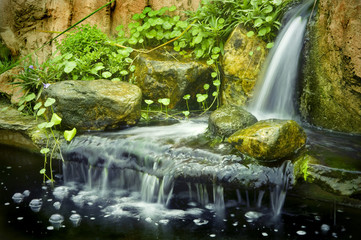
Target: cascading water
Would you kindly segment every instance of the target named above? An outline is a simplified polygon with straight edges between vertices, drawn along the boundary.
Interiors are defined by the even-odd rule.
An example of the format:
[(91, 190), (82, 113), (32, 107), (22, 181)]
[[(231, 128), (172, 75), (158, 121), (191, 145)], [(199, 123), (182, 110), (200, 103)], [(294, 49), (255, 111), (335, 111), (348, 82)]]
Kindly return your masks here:
[[(184, 144), (185, 138), (194, 137), (205, 132), (207, 125), (206, 120), (194, 120), (166, 126), (139, 127), (112, 133), (96, 133), (80, 136), (73, 140), (63, 151), (64, 156), (63, 171), (64, 181), (68, 184), (72, 182), (81, 183), (88, 189), (97, 191), (100, 195), (105, 197), (115, 190), (120, 191), (127, 196), (133, 196), (133, 201), (137, 202), (156, 203), (166, 207), (180, 199), (184, 202), (192, 203), (196, 206), (208, 207), (214, 211), (218, 217), (223, 218), (226, 203), (223, 183), (233, 187), (235, 193), (238, 188), (261, 189), (256, 206), (260, 209), (265, 189), (270, 188), (270, 195), (274, 198), (271, 202), (272, 208), (277, 205), (278, 211), (272, 211), (273, 214), (278, 215), (283, 204), (279, 195), (284, 194), (293, 179), (291, 163), (280, 167), (269, 167), (246, 163), (242, 157), (221, 153), (224, 146), (220, 145), (216, 152), (204, 149), (196, 149)], [(72, 197), (76, 205), (82, 205), (84, 196)], [(241, 192), (237, 191), (238, 201), (241, 205)], [(247, 207), (249, 206), (248, 191), (246, 190)], [(282, 193), (276, 189), (283, 189)], [(286, 175), (284, 169), (288, 170)]]
[(274, 47), (271, 50), (266, 61), (263, 72), (256, 87), (254, 95), (248, 107), (249, 111), (256, 116), (258, 120), (274, 118), (281, 119), (294, 119), (296, 115), (295, 104), (294, 105), (295, 90), (299, 66), (299, 61), (304, 39), (306, 26), (311, 6), (313, 1), (305, 1), (307, 2), (290, 11), (285, 17), (290, 19), (288, 21), (277, 37)]

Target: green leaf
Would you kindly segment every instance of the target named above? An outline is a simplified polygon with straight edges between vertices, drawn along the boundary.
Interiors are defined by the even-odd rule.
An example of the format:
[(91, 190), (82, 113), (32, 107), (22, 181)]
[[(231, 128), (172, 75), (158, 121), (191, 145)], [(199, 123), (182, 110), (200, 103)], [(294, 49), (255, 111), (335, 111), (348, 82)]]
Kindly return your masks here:
[(265, 20), (267, 21), (265, 22), (270, 22), (274, 19), (273, 18), (272, 16), (267, 16)]
[(120, 82), (122, 80), (119, 78), (114, 78), (110, 81), (115, 82)]
[(67, 141), (71, 141), (73, 139), (77, 132), (76, 128), (71, 129), (73, 130), (68, 130), (64, 131), (64, 137), (66, 140)]
[(262, 9), (262, 12), (267, 14), (268, 13), (272, 12), (273, 11), (273, 7), (270, 5), (266, 6), (266, 7)]
[(111, 73), (107, 71), (108, 72), (103, 72), (102, 75), (104, 78), (108, 78), (112, 76), (112, 74)]
[(214, 47), (212, 50), (213, 55), (214, 54), (217, 54), (222, 50), (218, 47)]
[(168, 98), (163, 98), (162, 100), (161, 98), (161, 103), (166, 106), (168, 106), (170, 103), (170, 99)]
[(267, 28), (265, 27), (263, 28), (261, 28), (258, 33), (258, 36), (263, 36), (267, 34)]
[(140, 16), (140, 15), (141, 14), (137, 13), (133, 15), (132, 18), (134, 20), (139, 20)]
[(197, 37), (193, 40), (194, 44), (198, 44), (202, 42), (202, 38), (203, 39), (201, 35), (199, 35), (201, 34), (197, 35)]
[(216, 91), (212, 93), (213, 98), (214, 97), (218, 96), (218, 92)]
[(56, 101), (54, 98), (49, 98), (51, 97), (47, 98), (46, 102), (44, 104), (45, 107), (48, 107), (54, 104)]
[(28, 102), (29, 102), (36, 98), (36, 95), (33, 93), (30, 94), (25, 97), (25, 101)]
[(43, 175), (46, 173), (46, 169), (44, 168), (40, 170), (40, 174), (44, 174)]
[(184, 117), (188, 117), (190, 113), (189, 111), (182, 111), (182, 113), (186, 116)]
[(206, 90), (208, 90), (210, 86), (209, 84), (204, 84), (203, 88)]
[(40, 129), (44, 129), (46, 127), (47, 123), (48, 122), (44, 122), (42, 123), (37, 125), (38, 128)]
[(204, 102), (208, 97), (208, 95), (206, 94), (197, 94), (197, 102)]
[(42, 102), (38, 102), (34, 107), (33, 109), (35, 110), (39, 109), (42, 105)]
[(259, 46), (255, 49), (258, 51), (262, 50), (261, 49), (261, 47)]
[(40, 116), (45, 113), (46, 109), (44, 108), (40, 108), (37, 113), (37, 116)]
[(77, 65), (78, 64), (74, 61), (69, 61), (71, 62), (66, 62), (65, 65), (64, 71), (65, 73), (69, 73), (73, 71), (73, 70)]
[(209, 59), (207, 62), (208, 65), (210, 65), (214, 64), (214, 60), (213, 59)]
[(62, 118), (55, 113), (53, 113), (51, 120), (52, 123), (53, 121), (54, 125), (59, 125), (61, 123), (62, 119)]
[(274, 46), (274, 42), (271, 42), (269, 43), (265, 46), (269, 49), (273, 47)]
[(211, 74), (212, 78), (216, 78), (217, 76), (217, 72), (212, 72)]
[(128, 73), (128, 71), (124, 70), (123, 70), (119, 73), (123, 76), (126, 76)]
[(171, 29), (173, 25), (169, 22), (168, 21), (164, 21), (162, 25), (163, 29), (167, 30)]
[(213, 85), (217, 87), (218, 86), (220, 86), (220, 80), (214, 80), (213, 83)]
[(169, 10), (171, 12), (175, 11), (177, 7), (173, 5), (173, 6), (170, 7)]
[(254, 52), (252, 51), (250, 51), (249, 54), (251, 56), (253, 56)]
[(130, 73), (131, 72), (134, 72), (136, 68), (136, 66), (135, 65), (131, 65), (129, 68)]
[(247, 37), (251, 37), (255, 34), (254, 33), (253, 31), (249, 31), (248, 33), (247, 31)]
[(65, 53), (67, 54), (64, 54), (63, 58), (64, 56), (64, 59), (69, 60), (71, 57), (72, 59), (73, 54), (69, 53)]
[(25, 107), (25, 105), (21, 105), (18, 109), (18, 111), (22, 111)]
[(147, 105), (150, 105), (155, 102), (151, 100), (146, 99), (148, 100), (144, 100)]
[(54, 126), (54, 122), (49, 122), (46, 124), (46, 128), (52, 128)]
[(45, 154), (49, 152), (51, 150), (48, 148), (42, 148), (40, 151), (40, 153)]
[(190, 94), (186, 94), (188, 95), (184, 95), (183, 98), (185, 100), (189, 100), (190, 98)]
[(260, 18), (256, 19), (256, 21), (254, 23), (254, 27), (256, 27), (256, 28), (261, 26), (263, 24), (263, 20)]
[(0, 112), (2, 112), (6, 111), (9, 107), (5, 107), (1, 109)]

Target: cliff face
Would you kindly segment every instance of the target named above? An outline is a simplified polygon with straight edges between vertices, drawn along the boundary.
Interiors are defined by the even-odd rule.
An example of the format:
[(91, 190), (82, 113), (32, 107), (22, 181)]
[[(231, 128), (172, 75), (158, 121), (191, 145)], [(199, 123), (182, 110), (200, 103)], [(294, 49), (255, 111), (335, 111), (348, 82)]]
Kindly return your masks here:
[(306, 62), (303, 74), (304, 75), (300, 105), (302, 116), (312, 124), (337, 131), (357, 133), (361, 133), (361, 1), (357, 0), (319, 0), (318, 11), (315, 23), (310, 27), (309, 36), (309, 41), (306, 45)]
[[(0, 0), (0, 38), (11, 51), (13, 55), (19, 54), (23, 56), (31, 52), (56, 35), (55, 33), (49, 33), (49, 31), (62, 31), (107, 3), (111, 0), (10, 0)], [(114, 34), (117, 26), (121, 24), (127, 26), (133, 14), (141, 12), (147, 5), (155, 9), (159, 9), (164, 6), (170, 6), (175, 5), (179, 11), (188, 10), (195, 10), (199, 7), (200, 0), (122, 0), (116, 0), (115, 2), (95, 14), (83, 22), (84, 24), (88, 23), (95, 24), (107, 34)], [(38, 54), (40, 62), (53, 53), (55, 49), (55, 45), (51, 45), (44, 48)]]

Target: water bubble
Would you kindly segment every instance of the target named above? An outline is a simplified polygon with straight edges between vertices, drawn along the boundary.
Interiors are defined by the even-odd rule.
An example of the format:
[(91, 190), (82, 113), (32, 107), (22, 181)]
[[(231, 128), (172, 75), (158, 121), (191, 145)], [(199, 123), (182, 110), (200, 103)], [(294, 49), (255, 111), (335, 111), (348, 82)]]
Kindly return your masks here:
[(69, 219), (72, 223), (74, 227), (76, 227), (80, 225), (81, 220), (81, 216), (78, 214), (75, 213), (73, 214), (69, 217)]
[(332, 235), (335, 239), (336, 238), (338, 237), (337, 234), (337, 233), (333, 232)]
[(21, 203), (23, 201), (24, 197), (24, 195), (20, 193), (15, 193), (12, 197), (13, 201), (16, 203)]
[(49, 226), (48, 225), (47, 230), (54, 230), (54, 227), (53, 226)]
[(321, 230), (324, 232), (326, 232), (330, 230), (330, 226), (326, 224), (322, 224), (321, 226)]
[(213, 238), (216, 237), (216, 234), (210, 234), (209, 236)]
[(152, 219), (149, 217), (148, 217), (144, 219), (146, 220), (144, 221), (151, 222), (152, 222)]
[(61, 201), (62, 200), (66, 197), (68, 196), (68, 188), (64, 186), (59, 186), (54, 189), (53, 194), (55, 197), (57, 199)]
[(49, 221), (55, 229), (59, 229), (61, 225), (64, 220), (64, 217), (62, 215), (58, 214), (53, 214), (49, 219)]
[(259, 218), (259, 217), (263, 216), (263, 214), (258, 212), (252, 211), (250, 211), (246, 213), (245, 216), (246, 218), (254, 220)]
[(199, 219), (194, 219), (193, 222), (197, 225), (199, 226), (207, 224), (208, 222), (209, 221), (205, 220), (198, 218)]
[(53, 203), (53, 207), (57, 210), (59, 210), (61, 206), (61, 203), (58, 201)]
[(162, 219), (158, 222), (164, 225), (167, 225), (169, 222), (169, 220), (167, 219)]
[(29, 204), (29, 206), (33, 212), (39, 212), (42, 206), (42, 200), (40, 199), (32, 199)]
[(23, 193), (24, 197), (28, 197), (30, 195), (30, 191), (29, 190), (25, 190)]
[(268, 236), (268, 233), (264, 232), (262, 232), (262, 236), (266, 236), (264, 237)]
[(296, 232), (297, 234), (303, 236), (301, 235), (306, 235), (306, 231), (300, 230)]
[(238, 225), (238, 224), (237, 220), (236, 222), (235, 222), (231, 225), (236, 226)]
[(21, 221), (22, 219), (23, 221), (24, 217), (18, 217), (17, 220)]
[(11, 203), (7, 202), (3, 204), (6, 206), (9, 206), (10, 204)]

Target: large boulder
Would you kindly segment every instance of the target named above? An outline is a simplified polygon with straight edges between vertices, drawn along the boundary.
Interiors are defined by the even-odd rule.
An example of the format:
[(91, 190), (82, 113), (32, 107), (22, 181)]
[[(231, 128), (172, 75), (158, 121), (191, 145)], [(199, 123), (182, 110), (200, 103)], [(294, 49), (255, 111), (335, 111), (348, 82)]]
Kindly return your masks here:
[(183, 96), (188, 94), (192, 97), (189, 101), (190, 104), (197, 104), (196, 99), (196, 94), (200, 93), (204, 94), (205, 92), (202, 85), (207, 84), (212, 85), (212, 78), (211, 76), (212, 68), (202, 61), (195, 61), (194, 59), (186, 58), (168, 47), (167, 51), (159, 50), (148, 53), (139, 54), (134, 63), (136, 70), (134, 74), (135, 78), (135, 84), (141, 88), (143, 94), (143, 98), (155, 101), (156, 102), (162, 98), (169, 98), (170, 100), (169, 108), (185, 106), (185, 100), (183, 100)]
[(124, 126), (136, 124), (140, 117), (141, 113), (141, 102), (142, 96), (141, 91), (137, 86), (124, 82), (112, 82), (108, 80), (96, 80), (92, 81), (64, 81), (53, 84), (43, 91), (43, 99), (50, 97), (55, 99), (56, 101), (53, 107), (54, 111), (62, 118), (62, 127), (68, 129), (75, 127), (79, 130), (94, 130), (115, 129)]
[(252, 96), (254, 87), (262, 65), (268, 52), (266, 47), (266, 43), (254, 35), (250, 37), (247, 36), (247, 30), (239, 24), (234, 30), (226, 42), (224, 48), (224, 55), (222, 61), (222, 65), (224, 72), (224, 78), (222, 86), (222, 102), (225, 104), (233, 104), (241, 106), (245, 105), (247, 100)]
[(239, 130), (229, 137), (228, 141), (234, 145), (239, 151), (248, 155), (261, 160), (270, 160), (281, 159), (290, 156), (296, 151), (304, 146), (306, 142), (306, 135), (303, 129), (293, 120), (285, 120), (272, 119), (268, 120), (262, 120), (247, 128)]
[(223, 105), (223, 106), (212, 112), (209, 119), (208, 123), (208, 127), (211, 132), (216, 135), (228, 137), (238, 130), (243, 129), (252, 125), (257, 122), (257, 118), (243, 108), (238, 106), (230, 105)]
[(361, 133), (361, 26), (361, 1), (357, 0), (341, 0), (337, 1), (327, 0), (320, 0), (318, 6), (318, 12), (315, 23), (309, 28), (309, 41), (306, 45), (306, 61), (304, 69), (303, 90), (301, 98), (300, 105), (302, 115), (306, 120), (315, 125), (330, 129), (344, 132)]

